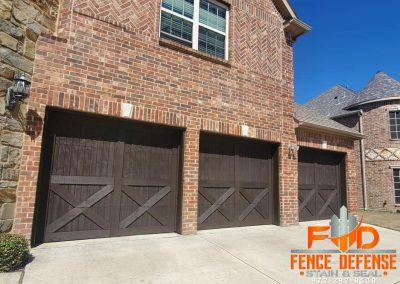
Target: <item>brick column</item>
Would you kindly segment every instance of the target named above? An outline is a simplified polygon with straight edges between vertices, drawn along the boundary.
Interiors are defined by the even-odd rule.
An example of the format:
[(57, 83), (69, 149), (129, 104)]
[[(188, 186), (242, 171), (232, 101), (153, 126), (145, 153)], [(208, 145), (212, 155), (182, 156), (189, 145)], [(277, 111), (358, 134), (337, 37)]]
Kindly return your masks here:
[[(297, 152), (293, 153), (289, 153), (289, 144), (285, 142), (281, 144), (279, 151), (279, 184), (280, 182), (279, 191), (280, 215), (280, 226), (286, 226), (293, 225), (297, 224), (299, 220), (298, 199), (298, 167)], [(295, 142), (291, 144), (296, 145)]]
[(357, 172), (356, 165), (356, 153), (354, 150), (350, 150), (347, 152), (346, 159), (346, 175), (347, 197), (347, 207), (349, 212), (353, 214), (356, 214), (358, 209), (358, 199), (357, 194), (358, 196), (356, 170)]
[(195, 234), (197, 230), (198, 196), (198, 182), (199, 160), (199, 141), (200, 131), (197, 129), (187, 129), (184, 135), (184, 143), (183, 166), (183, 184), (182, 205), (181, 234)]
[[(15, 233), (24, 235), (27, 239), (31, 238), (33, 220), (37, 186), (40, 157), (42, 136), (41, 134), (33, 140), (29, 135), (25, 134), (24, 137), (24, 144), (22, 150), (22, 157), (20, 165), (20, 173), (17, 191), (16, 209), (14, 223), (12, 230)], [(28, 116), (28, 120), (34, 119)], [(36, 125), (40, 127), (42, 126)]]

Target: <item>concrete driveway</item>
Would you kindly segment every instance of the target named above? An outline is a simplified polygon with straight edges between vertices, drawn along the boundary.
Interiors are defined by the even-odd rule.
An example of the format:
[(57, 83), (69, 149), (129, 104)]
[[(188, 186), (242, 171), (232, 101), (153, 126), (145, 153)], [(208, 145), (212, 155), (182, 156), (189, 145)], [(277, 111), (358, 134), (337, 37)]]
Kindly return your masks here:
[[(311, 223), (302, 223), (301, 225), (289, 227), (266, 226), (200, 231), (196, 236), (183, 236), (176, 234), (169, 234), (103, 239), (44, 244), (33, 249), (34, 260), (26, 267), (23, 284), (38, 283), (49, 283), (53, 284), (62, 283), (97, 283), (199, 283), (203, 284), (218, 283), (313, 283), (311, 279), (304, 276), (300, 276), (298, 271), (290, 271), (290, 249), (306, 249), (306, 227)], [(400, 232), (379, 228), (381, 239), (379, 249), (396, 249), (400, 252)], [(394, 283), (400, 280), (400, 272), (390, 272), (388, 276), (379, 278), (376, 283)], [(325, 247), (332, 249), (329, 244)]]

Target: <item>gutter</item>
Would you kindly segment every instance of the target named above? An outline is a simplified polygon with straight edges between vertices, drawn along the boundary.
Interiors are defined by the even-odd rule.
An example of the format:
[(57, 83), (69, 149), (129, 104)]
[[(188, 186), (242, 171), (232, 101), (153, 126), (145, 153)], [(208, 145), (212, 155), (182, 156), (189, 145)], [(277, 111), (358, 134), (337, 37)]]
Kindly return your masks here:
[(329, 127), (319, 125), (306, 122), (299, 122), (299, 124), (298, 128), (301, 128), (313, 130), (319, 130), (329, 134), (333, 134), (342, 136), (352, 138), (356, 140), (364, 139), (365, 137), (366, 136), (360, 133), (357, 133), (344, 130), (336, 129)]
[(362, 115), (362, 110), (357, 110), (353, 111), (349, 111), (348, 113), (346, 113), (339, 115), (328, 117), (331, 119), (342, 118), (355, 115), (355, 114)]
[[(365, 150), (364, 139), (360, 140), (360, 147), (361, 165), (362, 185), (362, 189), (364, 205), (364, 210), (368, 210), (367, 188), (366, 180), (365, 163)], [(359, 130), (362, 135), (363, 133), (363, 113), (361, 109), (360, 113), (359, 126)]]

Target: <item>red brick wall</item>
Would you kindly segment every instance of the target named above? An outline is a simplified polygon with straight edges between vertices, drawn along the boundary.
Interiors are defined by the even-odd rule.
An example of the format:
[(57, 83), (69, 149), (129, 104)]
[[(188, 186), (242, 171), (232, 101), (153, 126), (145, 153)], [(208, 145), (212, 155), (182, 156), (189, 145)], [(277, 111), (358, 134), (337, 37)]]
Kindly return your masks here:
[[(364, 206), (363, 182), (362, 172), (361, 147), (361, 140), (358, 140), (354, 141), (354, 146), (356, 157), (356, 174), (357, 186), (358, 194), (357, 192), (358, 200), (358, 204), (360, 208)], [(334, 119), (334, 120), (344, 125), (357, 131), (360, 131), (360, 118), (359, 114), (353, 114), (355, 115)]]
[(366, 159), (366, 172), (368, 200), (369, 208), (373, 209), (394, 210), (399, 207), (395, 206), (394, 199), (393, 170), (389, 167), (394, 166), (400, 166), (400, 140), (392, 140), (390, 136), (389, 117), (389, 110), (396, 110), (400, 105), (400, 101), (396, 101), (386, 102), (388, 101), (369, 104), (360, 107), (363, 111), (363, 126), (366, 137), (365, 141)]
[[(38, 41), (29, 109), (43, 120), (46, 106), (53, 106), (119, 117), (121, 101), (135, 105), (132, 119), (186, 127), (185, 139), (183, 177), (182, 233), (189, 234), (197, 231), (197, 199), (199, 134), (201, 130), (237, 135), (241, 135), (241, 125), (249, 125), (251, 137), (280, 143), (280, 221), (282, 225), (295, 224), (298, 220), (297, 175), (297, 161), (288, 158), (288, 144), (296, 144), (293, 117), (294, 106), (293, 95), (293, 68), (292, 45), (285, 40), (282, 24), (282, 20), (271, 1), (260, 0), (254, 1), (234, 0), (230, 1), (230, 60), (225, 62), (182, 48), (170, 48), (160, 43), (158, 36), (159, 9), (160, 1), (141, 0), (138, 6), (133, 5), (130, 13), (120, 14), (123, 5), (131, 1), (109, 1), (109, 5), (102, 6), (103, 1), (77, 1), (65, 0), (60, 3), (60, 13), (58, 27), (58, 38), (41, 37)], [(42, 123), (40, 119), (30, 116), (30, 127), (39, 133), (34, 139), (25, 134), (19, 184), (14, 232), (30, 235), (31, 233), (42, 139)]]
[[(349, 212), (353, 213), (357, 213), (358, 207), (357, 193), (358, 191), (357, 178), (357, 170), (356, 153), (354, 149), (354, 140), (337, 136), (319, 133), (314, 131), (301, 129), (297, 129), (296, 132), (298, 144), (300, 146), (345, 153), (346, 155), (345, 163), (346, 173), (347, 201), (347, 205)], [(327, 148), (325, 149), (322, 148), (322, 141), (327, 141)]]

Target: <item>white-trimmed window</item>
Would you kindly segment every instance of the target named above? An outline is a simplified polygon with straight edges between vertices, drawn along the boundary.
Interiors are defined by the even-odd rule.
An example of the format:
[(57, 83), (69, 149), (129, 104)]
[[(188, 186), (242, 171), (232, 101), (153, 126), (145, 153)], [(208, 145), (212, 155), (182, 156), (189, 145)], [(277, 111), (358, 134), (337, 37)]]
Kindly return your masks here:
[(393, 171), (394, 182), (395, 198), (395, 204), (400, 204), (400, 168), (394, 168)]
[(389, 111), (390, 129), (391, 139), (400, 139), (400, 111)]
[(227, 6), (214, 0), (162, 0), (161, 10), (160, 33), (161, 37), (170, 39), (192, 48), (226, 60), (228, 59), (228, 33), (229, 11)]

